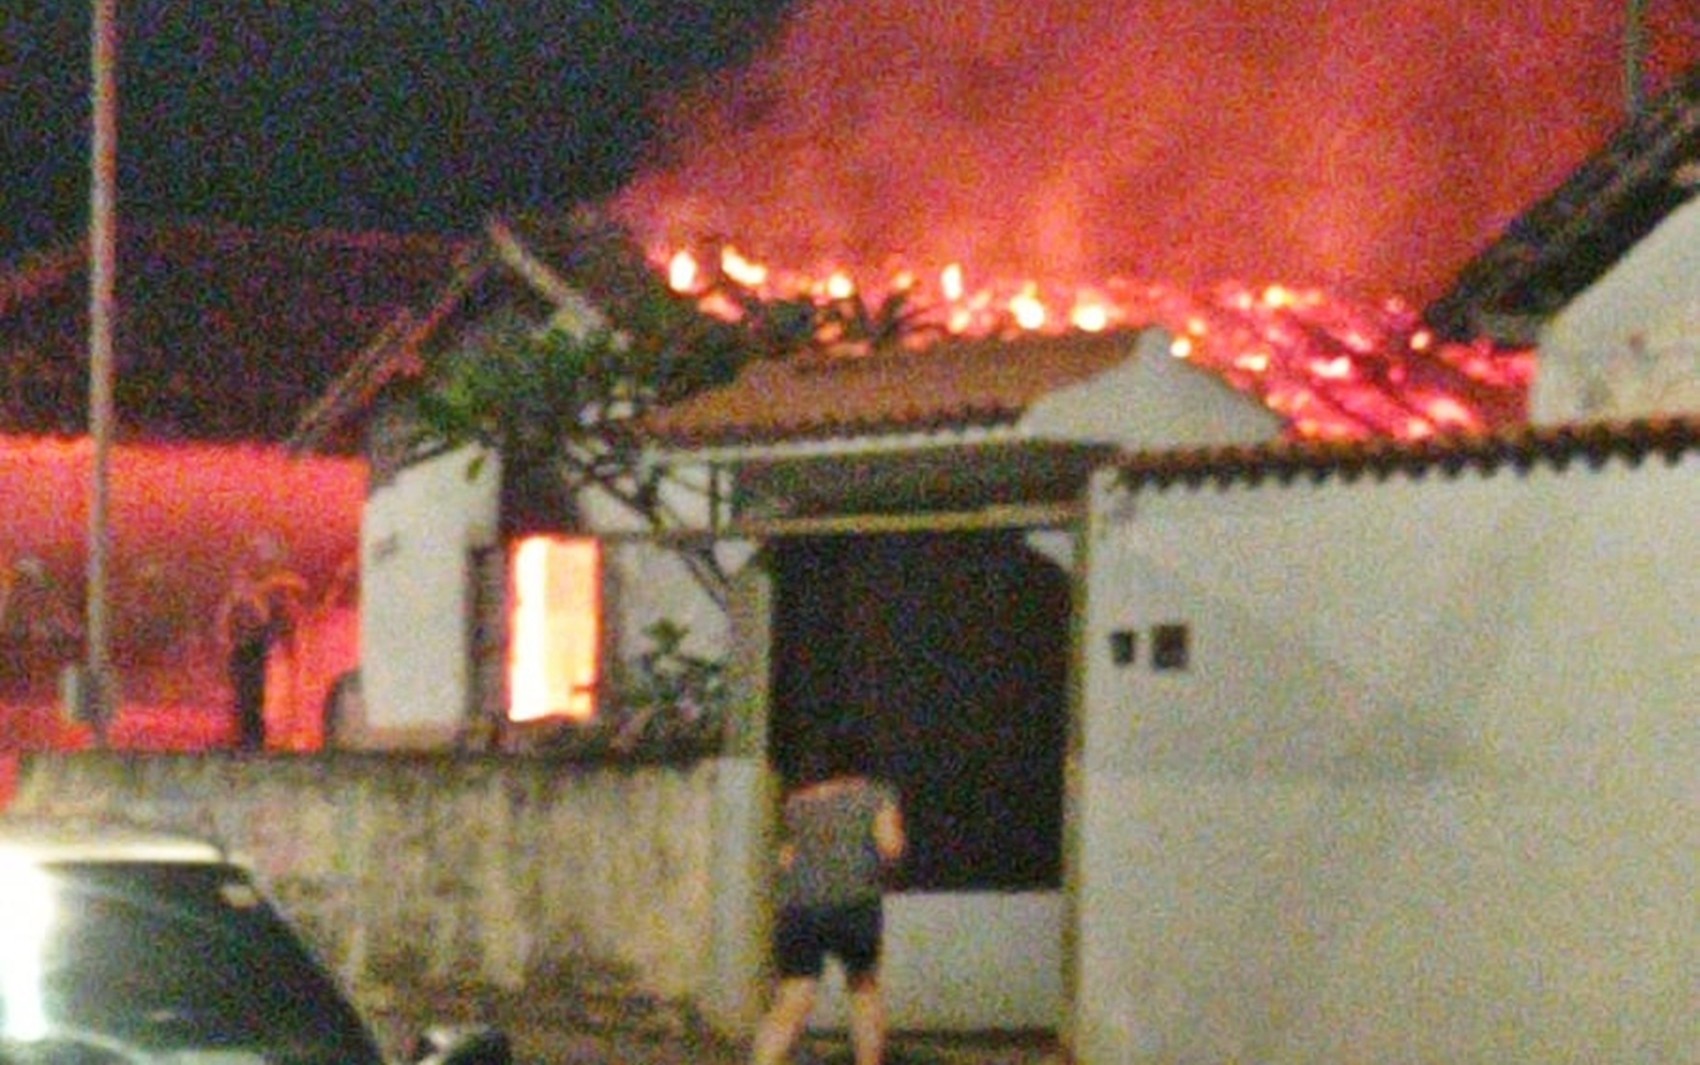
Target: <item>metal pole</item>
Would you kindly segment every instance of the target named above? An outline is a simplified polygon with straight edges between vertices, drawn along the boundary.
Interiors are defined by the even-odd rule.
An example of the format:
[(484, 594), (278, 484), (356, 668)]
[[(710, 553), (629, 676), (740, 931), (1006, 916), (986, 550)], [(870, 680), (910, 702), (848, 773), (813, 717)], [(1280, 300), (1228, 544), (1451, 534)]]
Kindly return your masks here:
[(90, 274), (89, 421), (93, 452), (88, 531), (86, 706), (100, 746), (106, 744), (111, 699), (107, 585), (110, 532), (108, 488), (113, 415), (113, 328), (117, 239), (115, 233), (117, 0), (93, 0), (92, 59), (92, 160), (89, 235)]
[(1645, 14), (1646, 0), (1626, 0), (1624, 48), (1624, 64), (1626, 104), (1629, 117), (1633, 118), (1642, 112), (1645, 102), (1645, 57), (1647, 44), (1645, 30)]

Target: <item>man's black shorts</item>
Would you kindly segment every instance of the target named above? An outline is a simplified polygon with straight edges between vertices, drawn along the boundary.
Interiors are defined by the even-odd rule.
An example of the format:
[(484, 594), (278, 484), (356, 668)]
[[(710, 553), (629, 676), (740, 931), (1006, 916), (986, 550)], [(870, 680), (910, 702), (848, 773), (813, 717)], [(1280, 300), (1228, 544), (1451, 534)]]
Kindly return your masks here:
[(775, 937), (777, 967), (781, 978), (808, 977), (820, 978), (828, 953), (837, 957), (850, 977), (859, 976), (873, 971), (879, 963), (883, 923), (882, 904), (876, 899), (866, 902), (836, 907), (785, 907), (779, 914)]

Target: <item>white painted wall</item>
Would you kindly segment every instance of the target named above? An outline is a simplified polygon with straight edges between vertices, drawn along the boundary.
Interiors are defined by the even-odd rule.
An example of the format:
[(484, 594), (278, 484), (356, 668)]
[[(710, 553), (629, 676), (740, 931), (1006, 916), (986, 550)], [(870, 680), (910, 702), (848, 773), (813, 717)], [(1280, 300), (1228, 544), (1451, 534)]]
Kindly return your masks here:
[[(366, 728), (360, 742), (379, 745), (441, 742), (465, 721), (472, 682), (468, 633), (471, 551), (498, 543), (500, 462), (492, 455), (470, 481), (468, 472), (473, 452), (465, 449), (407, 467), (393, 481), (374, 489), (363, 511), (362, 536), (361, 670)], [(643, 650), (642, 628), (665, 617), (690, 629), (689, 650), (708, 655), (725, 654), (728, 644), (727, 620), (668, 548), (627, 541), (612, 543), (606, 556), (610, 635), (620, 641), (617, 652), (631, 657)], [(641, 528), (637, 520), (606, 497), (584, 497), (586, 525), (597, 532), (631, 532)], [(672, 503), (700, 523), (703, 495), (675, 487), (667, 489)], [(729, 543), (719, 549), (727, 566), (747, 559), (749, 548)]]
[[(900, 1030), (965, 1032), (1057, 1029), (1063, 1017), (1062, 956), (1064, 901), (1060, 892), (958, 893), (916, 893), (891, 894), (885, 904), (886, 938), (881, 974), (891, 1026)], [(848, 1022), (848, 1004), (841, 970), (830, 969), (812, 1023), (820, 1029), (842, 1029)]]
[(1282, 417), (1225, 383), (1219, 376), (1170, 354), (1173, 336), (1162, 329), (1152, 328), (1141, 331), (1129, 344), (1129, 360), (1080, 384), (1051, 393), (1032, 405), (1020, 421), (1020, 431), (1033, 438), (1112, 443), (1134, 450), (1254, 443), (1276, 439), (1285, 426)]
[(469, 552), (497, 541), (500, 462), (492, 456), (473, 479), (467, 478), (472, 452), (463, 449), (403, 469), (393, 482), (379, 487), (369, 496), (362, 519), (361, 676), (364, 718), (361, 741), (372, 745), (442, 743), (466, 719), (471, 680), (467, 639), (470, 605)]
[[(1095, 493), (1084, 652), (1084, 756), (1079, 780), (1078, 987), (1070, 1037), (1086, 1065), (1162, 1062), (1351, 1063), (1700, 1062), (1695, 973), (1700, 971), (1700, 623), (1700, 455), (1682, 461), (1500, 473), (1295, 484)], [(1190, 625), (1192, 664), (1183, 672), (1154, 672), (1148, 653), (1152, 625)], [(1124, 628), (1140, 637), (1134, 664), (1113, 665), (1108, 634)]]
[(1597, 418), (1617, 418), (1700, 411), (1700, 197), (1678, 209), (1545, 327), (1540, 344), (1538, 370), (1532, 397), (1533, 420), (1549, 424)]
[[(687, 650), (709, 656), (723, 656), (729, 649), (729, 631), (726, 616), (669, 546), (635, 540), (613, 541), (605, 556), (608, 594), (607, 633), (617, 642), (616, 653), (629, 659), (645, 649), (641, 633), (650, 624), (665, 618), (688, 629)], [(707, 528), (710, 495), (706, 483), (711, 474), (706, 468), (679, 468), (661, 488), (661, 499), (684, 527)], [(600, 492), (587, 492), (579, 500), (587, 527), (601, 534), (647, 533), (641, 518), (610, 497)], [(724, 568), (733, 573), (751, 556), (751, 546), (729, 542), (716, 548)]]

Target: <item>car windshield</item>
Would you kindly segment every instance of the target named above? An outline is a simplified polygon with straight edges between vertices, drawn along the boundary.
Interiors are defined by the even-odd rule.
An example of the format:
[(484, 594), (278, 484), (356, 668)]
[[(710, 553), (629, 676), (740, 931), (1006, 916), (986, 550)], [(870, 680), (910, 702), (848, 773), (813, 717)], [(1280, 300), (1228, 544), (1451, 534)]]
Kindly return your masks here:
[(0, 946), (0, 1061), (136, 1061), (363, 1065), (381, 1060), (369, 1033), (338, 988), (238, 867), (217, 864), (92, 862), (46, 866), (40, 878), (40, 918), (33, 927), (9, 927), (33, 918), (18, 910), (0, 917), (8, 941)]

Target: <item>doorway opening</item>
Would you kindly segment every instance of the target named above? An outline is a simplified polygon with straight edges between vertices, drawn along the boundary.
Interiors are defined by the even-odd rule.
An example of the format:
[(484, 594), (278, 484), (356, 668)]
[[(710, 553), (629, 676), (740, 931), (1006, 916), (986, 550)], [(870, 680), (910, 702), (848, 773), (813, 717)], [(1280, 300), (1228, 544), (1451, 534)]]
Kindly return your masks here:
[(900, 886), (908, 892), (1051, 891), (1061, 887), (1064, 753), (1067, 725), (1071, 592), (1069, 574), (1026, 544), (1021, 530), (784, 538), (771, 545), (775, 581), (769, 755), (782, 778), (790, 779), (801, 751), (836, 724), (855, 724), (867, 730), (876, 773), (898, 786), (903, 799), (911, 843)]

